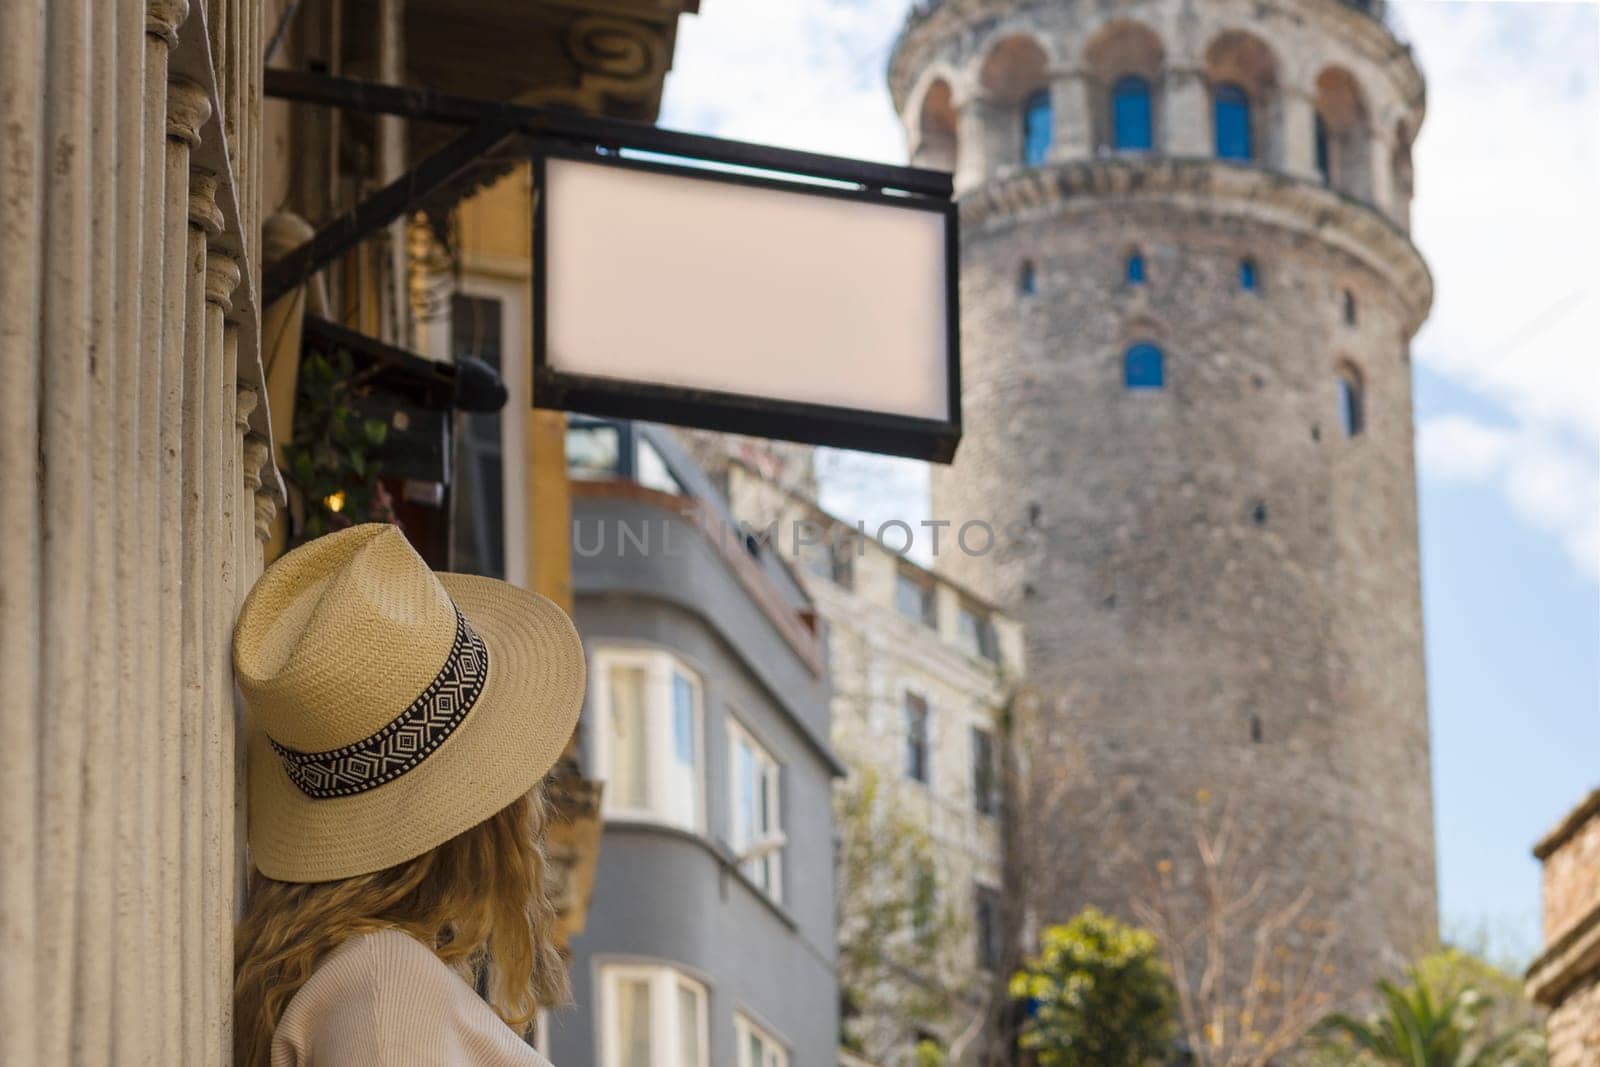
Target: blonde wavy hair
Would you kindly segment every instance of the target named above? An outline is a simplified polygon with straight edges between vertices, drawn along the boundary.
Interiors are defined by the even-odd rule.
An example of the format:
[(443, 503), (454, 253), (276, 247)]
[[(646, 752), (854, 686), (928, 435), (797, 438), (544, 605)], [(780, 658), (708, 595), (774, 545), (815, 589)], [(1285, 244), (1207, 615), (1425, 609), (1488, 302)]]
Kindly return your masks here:
[(374, 873), (325, 883), (279, 882), (254, 873), (244, 916), (236, 930), (234, 1004), (236, 1067), (268, 1067), (272, 1035), (286, 1006), (326, 954), (349, 939), (380, 929), (399, 929), (418, 939), (474, 986), (486, 975), (489, 1005), (513, 1030), (524, 1031), (539, 1008), (569, 1001), (566, 960), (556, 944), (556, 913), (546, 894), (543, 846), (546, 812), (541, 786), (495, 815), (417, 858)]

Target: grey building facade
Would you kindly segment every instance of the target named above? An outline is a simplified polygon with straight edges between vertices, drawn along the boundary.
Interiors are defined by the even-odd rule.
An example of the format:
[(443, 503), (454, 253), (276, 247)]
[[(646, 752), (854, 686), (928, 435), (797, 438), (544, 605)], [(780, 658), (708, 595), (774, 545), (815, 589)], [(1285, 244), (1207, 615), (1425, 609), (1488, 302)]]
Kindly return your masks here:
[(553, 1062), (618, 1067), (821, 1067), (835, 1062), (838, 1040), (831, 784), (842, 768), (828, 746), (829, 702), (823, 652), (804, 593), (782, 565), (742, 539), (710, 483), (665, 432), (627, 424), (575, 423), (572, 435), (575, 618), (589, 654), (590, 688), (579, 736), (586, 774), (605, 782), (603, 839), (586, 929), (572, 942), (575, 1007), (548, 1016), (546, 1044)]

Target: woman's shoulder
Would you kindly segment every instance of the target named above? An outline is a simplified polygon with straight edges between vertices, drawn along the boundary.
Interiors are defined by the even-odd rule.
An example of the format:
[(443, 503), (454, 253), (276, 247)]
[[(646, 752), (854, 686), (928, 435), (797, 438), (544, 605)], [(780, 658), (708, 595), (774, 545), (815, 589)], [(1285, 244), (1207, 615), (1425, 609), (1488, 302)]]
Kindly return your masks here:
[(401, 930), (385, 929), (353, 937), (328, 954), (287, 1007), (274, 1041), (285, 1040), (295, 1054), (283, 1062), (303, 1067), (326, 1063), (422, 1064), (450, 1067), (465, 1065), (496, 1067), (548, 1067), (547, 1062), (504, 1024), (466, 982), (423, 943)]

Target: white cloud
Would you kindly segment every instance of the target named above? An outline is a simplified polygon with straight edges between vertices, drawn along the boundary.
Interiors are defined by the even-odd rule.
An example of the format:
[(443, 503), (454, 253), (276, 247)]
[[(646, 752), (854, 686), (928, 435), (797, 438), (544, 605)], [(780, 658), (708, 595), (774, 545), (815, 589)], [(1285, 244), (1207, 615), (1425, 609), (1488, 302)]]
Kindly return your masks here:
[(903, 22), (908, 0), (703, 0), (699, 15), (681, 18), (673, 70), (668, 76), (661, 120), (663, 126), (793, 148), (892, 163), (905, 161), (904, 137), (889, 99), (885, 78), (888, 49)]
[(1429, 83), (1429, 112), (1415, 151), (1417, 183), (1413, 233), (1434, 271), (1437, 292), (1433, 313), (1416, 341), (1416, 359), (1498, 413), (1495, 425), (1463, 415), (1434, 418), (1420, 428), (1419, 455), (1424, 474), (1496, 485), (1520, 517), (1560, 540), (1582, 575), (1600, 578), (1600, 197), (1600, 91), (1597, 87), (1600, 7), (1562, 4), (1468, 4), (1434, 1), (1397, 4), (1400, 23), (1416, 48)]
[(1418, 454), (1421, 465), (1437, 478), (1487, 483), (1501, 490), (1522, 520), (1557, 537), (1581, 573), (1591, 579), (1600, 578), (1600, 481), (1594, 463), (1567, 442), (1552, 441), (1540, 428), (1529, 426), (1493, 426), (1465, 415), (1447, 415), (1428, 419), (1419, 427)]

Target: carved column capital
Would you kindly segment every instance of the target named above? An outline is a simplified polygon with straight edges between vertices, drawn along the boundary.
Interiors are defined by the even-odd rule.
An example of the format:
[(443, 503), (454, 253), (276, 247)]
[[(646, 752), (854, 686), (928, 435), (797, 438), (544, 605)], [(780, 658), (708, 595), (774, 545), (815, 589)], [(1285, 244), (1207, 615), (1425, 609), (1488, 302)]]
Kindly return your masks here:
[(146, 13), (146, 33), (164, 40), (170, 48), (177, 45), (177, 29), (186, 20), (190, 8), (188, 0), (149, 0)]
[(203, 230), (212, 237), (222, 231), (223, 219), (215, 199), (219, 184), (219, 176), (209, 171), (196, 168), (190, 173), (189, 222)]
[(167, 104), (167, 136), (193, 147), (200, 142), (200, 131), (211, 115), (212, 109), (208, 95), (202, 86), (188, 78), (174, 77), (169, 80)]
[(226, 313), (232, 310), (231, 296), (240, 282), (241, 274), (239, 265), (233, 254), (216, 246), (207, 246), (205, 292), (207, 301), (218, 306)]

